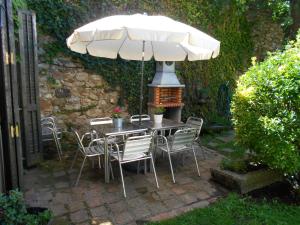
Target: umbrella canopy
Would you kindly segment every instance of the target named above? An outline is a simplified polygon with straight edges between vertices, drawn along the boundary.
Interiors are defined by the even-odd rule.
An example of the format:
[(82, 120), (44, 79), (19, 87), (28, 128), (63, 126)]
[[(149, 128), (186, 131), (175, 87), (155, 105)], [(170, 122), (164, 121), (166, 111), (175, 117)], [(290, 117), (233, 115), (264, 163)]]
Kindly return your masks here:
[(115, 59), (118, 55), (122, 58), (128, 60), (143, 60), (143, 42), (144, 44), (144, 61), (150, 60), (153, 56), (156, 61), (182, 61), (187, 58), (189, 61), (200, 60), (205, 60), (217, 57), (220, 50), (220, 42), (208, 35), (190, 26), (164, 16), (150, 16), (139, 14), (133, 15), (122, 15), (112, 16), (97, 20), (81, 27), (75, 30), (71, 36), (67, 40), (68, 47), (73, 51), (78, 52), (83, 54), (88, 53), (94, 56)]
[(201, 60), (205, 60), (218, 57), (220, 49), (220, 42), (208, 35), (190, 26), (164, 16), (151, 16), (139, 14), (133, 15), (120, 15), (112, 16), (100, 19), (85, 25), (75, 30), (67, 40), (68, 47), (73, 51), (84, 54), (88, 53), (94, 56), (116, 59), (118, 55), (122, 58), (128, 60), (142, 60), (140, 94), (140, 116), (142, 113), (143, 89), (143, 81), (144, 61), (149, 61), (153, 56), (156, 61), (183, 61), (187, 59), (190, 61)]

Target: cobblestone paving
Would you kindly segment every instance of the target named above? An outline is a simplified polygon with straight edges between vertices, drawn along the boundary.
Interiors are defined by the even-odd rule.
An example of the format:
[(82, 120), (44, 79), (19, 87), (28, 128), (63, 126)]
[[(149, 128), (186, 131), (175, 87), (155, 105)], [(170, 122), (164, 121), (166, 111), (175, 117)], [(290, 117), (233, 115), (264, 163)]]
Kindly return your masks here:
[(102, 170), (92, 168), (91, 163), (87, 163), (83, 172), (79, 185), (74, 188), (74, 182), (79, 170), (79, 166), (71, 171), (68, 171), (69, 161), (63, 162), (64, 166), (55, 166), (49, 170), (38, 168), (27, 170), (25, 174), (25, 198), (28, 205), (33, 206), (47, 207), (51, 209), (55, 216), (54, 224), (61, 225), (65, 225), (78, 224), (82, 225), (89, 224), (99, 225), (120, 224), (125, 225), (144, 224), (145, 221), (154, 220), (159, 220), (175, 216), (194, 208), (205, 207), (224, 195), (227, 191), (210, 181), (210, 173), (209, 169), (217, 166), (222, 156), (206, 148), (205, 153), (206, 159), (203, 159), (201, 151), (197, 151), (201, 177), (197, 176), (195, 165), (191, 154), (185, 154), (184, 165), (178, 161), (175, 165), (175, 172), (176, 184), (172, 183), (171, 175), (167, 158), (160, 157), (156, 162), (156, 166), (160, 188), (156, 189), (154, 178), (152, 173), (139, 173), (125, 171), (125, 183), (127, 194), (127, 198), (123, 197), (121, 183), (118, 166), (114, 165), (115, 180), (108, 184), (104, 184), (104, 174)]

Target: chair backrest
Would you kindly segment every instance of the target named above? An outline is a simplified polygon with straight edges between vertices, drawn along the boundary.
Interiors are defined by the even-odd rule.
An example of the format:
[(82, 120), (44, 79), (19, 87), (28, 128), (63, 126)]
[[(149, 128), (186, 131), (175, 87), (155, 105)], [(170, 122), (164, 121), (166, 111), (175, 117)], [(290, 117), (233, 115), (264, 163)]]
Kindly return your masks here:
[(131, 160), (139, 158), (143, 156), (145, 154), (143, 153), (148, 153), (150, 150), (152, 139), (152, 135), (143, 135), (141, 136), (135, 136), (127, 138), (124, 148), (122, 156), (122, 160)]
[(150, 119), (151, 119), (149, 115), (145, 114), (141, 114), (143, 115), (132, 115), (130, 118), (130, 123), (134, 122), (138, 122), (140, 119), (141, 117), (141, 121), (150, 121)]
[(108, 117), (104, 117), (100, 118), (96, 118), (90, 119), (90, 124), (91, 126), (96, 125), (112, 124), (113, 123), (112, 118)]
[(194, 117), (189, 117), (186, 122), (186, 126), (187, 125), (192, 128), (196, 128), (198, 130), (197, 133), (197, 137), (199, 136), (202, 128), (203, 123), (203, 119), (202, 118)]
[(72, 129), (72, 130), (75, 135), (76, 140), (80, 151), (84, 154), (85, 154), (85, 149), (83, 145), (82, 140), (79, 135), (77, 131), (74, 129)]
[(172, 151), (174, 151), (182, 149), (184, 147), (188, 147), (192, 146), (194, 140), (196, 135), (197, 135), (197, 129), (195, 128), (184, 128), (186, 129), (177, 130), (174, 134), (173, 140), (171, 145)]

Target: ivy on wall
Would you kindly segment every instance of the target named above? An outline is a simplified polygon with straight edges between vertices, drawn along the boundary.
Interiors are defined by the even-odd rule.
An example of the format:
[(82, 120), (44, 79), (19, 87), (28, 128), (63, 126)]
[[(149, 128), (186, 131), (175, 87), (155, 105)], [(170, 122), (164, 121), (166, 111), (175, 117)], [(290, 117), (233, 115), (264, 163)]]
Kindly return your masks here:
[[(121, 95), (120, 104), (128, 103), (129, 113), (138, 113), (140, 74), (140, 62), (121, 60), (123, 59), (112, 60), (74, 53), (67, 49), (65, 39), (72, 33), (73, 29), (94, 19), (113, 14), (129, 14), (146, 12), (150, 15), (155, 14), (163, 14), (196, 27), (221, 41), (221, 53), (217, 58), (208, 61), (186, 62), (177, 63), (177, 75), (186, 86), (185, 97), (185, 105), (183, 113), (184, 118), (192, 115), (204, 117), (207, 122), (229, 122), (228, 118), (218, 112), (218, 104), (222, 104), (218, 96), (220, 86), (226, 85), (231, 92), (235, 87), (237, 77), (245, 71), (249, 65), (253, 50), (252, 41), (250, 37), (250, 25), (247, 21), (244, 11), (244, 6), (237, 1), (224, 1), (218, 0), (214, 1), (200, 0), (157, 0), (147, 1), (125, 0), (102, 1), (90, 0), (83, 1), (77, 0), (70, 1), (58, 0), (27, 0), (28, 7), (36, 11), (39, 30), (54, 37), (57, 41), (44, 47), (49, 61), (60, 51), (81, 61), (86, 68), (98, 72), (111, 86), (121, 86)], [(145, 62), (145, 84), (150, 83), (155, 72), (155, 61)], [(145, 88), (144, 96), (147, 96), (147, 88)], [(148, 99), (144, 99), (145, 106)]]

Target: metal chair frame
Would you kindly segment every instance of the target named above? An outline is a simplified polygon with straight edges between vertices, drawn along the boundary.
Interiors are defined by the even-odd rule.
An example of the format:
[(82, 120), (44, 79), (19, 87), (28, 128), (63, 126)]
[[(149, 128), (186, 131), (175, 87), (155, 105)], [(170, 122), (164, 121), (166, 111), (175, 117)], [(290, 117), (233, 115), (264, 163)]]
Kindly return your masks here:
[(195, 128), (185, 128), (183, 129), (177, 130), (172, 138), (168, 140), (165, 136), (160, 135), (156, 136), (156, 137), (158, 141), (159, 139), (161, 144), (156, 146), (156, 148), (160, 149), (162, 152), (166, 152), (168, 156), (173, 183), (176, 183), (175, 179), (172, 162), (171, 155), (177, 153), (192, 150), (193, 152), (194, 157), (198, 174), (200, 177), (200, 173), (197, 159), (193, 144), (195, 137), (197, 134), (197, 129)]
[[(84, 158), (82, 164), (80, 168), (80, 171), (77, 177), (75, 184), (75, 186), (77, 186), (79, 182), (82, 173), (83, 167), (84, 169), (85, 162), (87, 158), (98, 157), (98, 164), (100, 169), (101, 167), (100, 156), (105, 154), (104, 153), (103, 146), (102, 146), (99, 144), (104, 142), (103, 138), (92, 139), (93, 134), (92, 132), (88, 132), (84, 134), (83, 134), (81, 138), (76, 130), (73, 130), (74, 133), (78, 144), (78, 149), (73, 160), (72, 164), (70, 169), (72, 169), (77, 159), (79, 153), (81, 153), (82, 154)], [(91, 140), (86, 148), (82, 142), (87, 136), (89, 136)]]
[[(62, 137), (62, 133), (60, 129), (56, 127), (55, 119), (52, 117), (46, 117), (41, 119), (42, 135), (42, 140), (43, 142), (52, 141), (54, 140), (57, 150), (60, 161), (61, 159), (62, 153), (62, 149), (60, 141)], [(49, 133), (43, 133), (43, 131), (49, 131)], [(53, 136), (51, 137), (53, 138), (49, 138), (49, 135)]]
[[(194, 143), (198, 143), (196, 142), (200, 139), (200, 135), (203, 124), (203, 119), (198, 117), (189, 117), (186, 122), (186, 125), (189, 127), (198, 129), (197, 134), (195, 138)], [(204, 159), (206, 158), (205, 155), (204, 149), (199, 146), (201, 150), (203, 158)]]
[(157, 188), (159, 188), (154, 162), (153, 157), (151, 152), (152, 136), (153, 135), (141, 135), (143, 136), (138, 136), (128, 137), (125, 142), (124, 144), (124, 148), (121, 152), (119, 145), (117, 143), (113, 143), (114, 148), (115, 146), (116, 151), (114, 152), (113, 153), (111, 149), (111, 157), (118, 161), (119, 165), (122, 183), (124, 197), (126, 198), (126, 193), (124, 180), (122, 168), (122, 165), (127, 163), (145, 160), (150, 159), (156, 183)]

